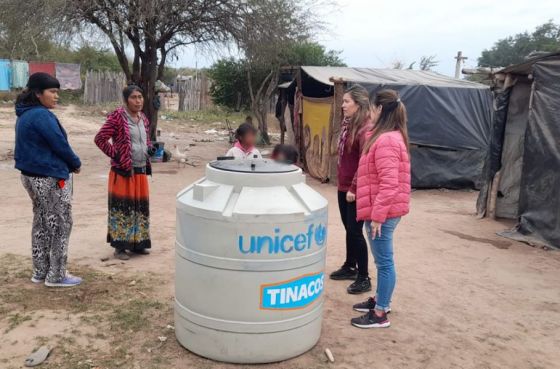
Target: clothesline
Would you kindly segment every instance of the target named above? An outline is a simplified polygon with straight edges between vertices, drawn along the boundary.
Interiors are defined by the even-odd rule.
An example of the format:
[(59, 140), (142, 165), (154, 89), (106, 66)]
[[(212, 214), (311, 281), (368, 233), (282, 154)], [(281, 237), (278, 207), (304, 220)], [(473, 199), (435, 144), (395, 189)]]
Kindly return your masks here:
[(43, 62), (0, 59), (0, 91), (9, 91), (13, 89), (20, 89), (24, 88), (30, 75), (34, 73), (41, 72), (47, 73), (57, 78), (61, 85), (61, 89), (68, 90), (78, 90), (82, 88), (82, 83), (80, 73), (81, 64), (48, 62)]

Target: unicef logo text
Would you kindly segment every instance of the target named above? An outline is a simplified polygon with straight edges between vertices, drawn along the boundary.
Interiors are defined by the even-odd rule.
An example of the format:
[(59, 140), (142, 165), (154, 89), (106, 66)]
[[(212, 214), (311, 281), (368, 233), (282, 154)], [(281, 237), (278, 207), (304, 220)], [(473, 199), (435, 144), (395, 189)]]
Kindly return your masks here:
[(281, 228), (275, 228), (272, 235), (261, 235), (257, 236), (253, 235), (247, 237), (239, 235), (238, 243), (239, 251), (244, 254), (250, 254), (254, 253), (258, 254), (265, 253), (272, 254), (285, 253), (300, 252), (311, 249), (315, 245), (321, 248), (325, 243), (327, 230), (325, 225), (321, 224), (310, 224), (306, 233), (292, 234), (282, 234)]

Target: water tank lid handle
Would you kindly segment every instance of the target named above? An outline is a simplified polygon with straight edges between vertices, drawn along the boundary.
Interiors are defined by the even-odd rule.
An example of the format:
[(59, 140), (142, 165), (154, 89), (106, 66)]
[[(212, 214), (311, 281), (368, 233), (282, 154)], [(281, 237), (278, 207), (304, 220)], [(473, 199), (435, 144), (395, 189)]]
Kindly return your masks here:
[(237, 159), (235, 160), (218, 160), (212, 161), (209, 165), (213, 168), (224, 171), (246, 173), (282, 173), (295, 172), (299, 170), (298, 166), (278, 162), (268, 159), (257, 159), (245, 160)]

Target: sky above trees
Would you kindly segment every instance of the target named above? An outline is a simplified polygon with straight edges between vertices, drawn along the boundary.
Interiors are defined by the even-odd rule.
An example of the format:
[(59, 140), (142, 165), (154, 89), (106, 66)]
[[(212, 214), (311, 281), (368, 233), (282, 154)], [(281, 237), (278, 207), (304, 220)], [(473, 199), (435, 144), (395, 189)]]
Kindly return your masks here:
[[(324, 13), (324, 19), (330, 23), (331, 32), (316, 36), (317, 40), (328, 49), (343, 50), (341, 57), (347, 65), (355, 67), (390, 67), (397, 59), (407, 65), (425, 55), (435, 55), (440, 64), (433, 70), (448, 75), (454, 74), (456, 52), (460, 50), (469, 58), (465, 64), (466, 68), (476, 66), (478, 58), (484, 49), (490, 49), (497, 40), (526, 31), (532, 31), (538, 26), (551, 19), (560, 24), (560, 9), (557, 4), (557, 0), (499, 0), (490, 2), (486, 0), (471, 0), (467, 2), (454, 2), (446, 0), (434, 0), (427, 2), (411, 0), (380, 1), (376, 0), (335, 0), (336, 8)], [(183, 49), (174, 65), (180, 66), (208, 66), (222, 56), (228, 56), (229, 50), (222, 55), (209, 54), (193, 48)]]

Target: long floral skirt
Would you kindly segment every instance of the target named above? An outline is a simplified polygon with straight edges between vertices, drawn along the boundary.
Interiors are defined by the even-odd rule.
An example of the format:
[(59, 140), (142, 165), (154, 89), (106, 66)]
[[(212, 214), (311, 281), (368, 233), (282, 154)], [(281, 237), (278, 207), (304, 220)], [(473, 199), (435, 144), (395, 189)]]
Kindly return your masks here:
[(127, 250), (136, 251), (144, 249), (151, 248), (151, 244), (149, 228), (149, 188), (147, 176), (144, 174), (135, 174), (129, 178), (110, 171), (109, 178), (108, 193), (108, 228), (107, 241), (113, 247), (120, 250)]

